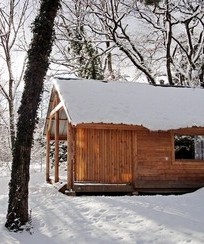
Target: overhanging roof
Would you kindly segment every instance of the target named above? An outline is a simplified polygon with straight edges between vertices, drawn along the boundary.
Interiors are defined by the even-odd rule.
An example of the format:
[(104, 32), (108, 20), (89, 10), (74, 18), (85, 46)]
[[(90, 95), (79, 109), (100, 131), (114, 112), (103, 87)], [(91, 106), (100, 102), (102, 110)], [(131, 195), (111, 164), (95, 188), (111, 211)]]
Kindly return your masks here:
[(204, 101), (204, 89), (198, 88), (163, 87), (131, 82), (106, 82), (94, 80), (78, 79), (60, 79), (58, 78), (54, 80), (54, 87), (58, 93), (62, 102), (63, 102), (66, 115), (73, 125), (84, 123), (109, 123), (131, 125), (141, 125), (153, 131), (175, 129), (190, 127), (194, 126), (203, 127), (204, 125), (204, 111), (203, 107)]

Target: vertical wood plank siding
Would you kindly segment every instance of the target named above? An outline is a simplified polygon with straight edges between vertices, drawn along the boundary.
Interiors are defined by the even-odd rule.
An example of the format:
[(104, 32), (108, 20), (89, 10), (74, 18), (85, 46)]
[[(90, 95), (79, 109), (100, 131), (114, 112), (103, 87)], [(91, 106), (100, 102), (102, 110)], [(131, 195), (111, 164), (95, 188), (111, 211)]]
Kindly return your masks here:
[(204, 162), (194, 162), (196, 161), (183, 162), (175, 161), (174, 156), (174, 133), (204, 134), (204, 130), (197, 130), (193, 129), (161, 132), (152, 132), (145, 129), (122, 129), (108, 128), (107, 126), (103, 129), (102, 127), (98, 128), (76, 128), (76, 142), (75, 181), (82, 182), (104, 183), (115, 184), (132, 184), (136, 189), (187, 188), (204, 186)]
[(134, 162), (136, 148), (133, 148), (133, 143), (132, 142), (135, 135), (135, 131), (127, 130), (105, 129), (77, 128), (76, 137), (76, 162), (75, 167), (76, 177), (75, 181), (87, 181), (89, 182), (117, 184), (124, 183), (132, 183), (132, 172), (133, 168), (131, 167), (137, 162)]

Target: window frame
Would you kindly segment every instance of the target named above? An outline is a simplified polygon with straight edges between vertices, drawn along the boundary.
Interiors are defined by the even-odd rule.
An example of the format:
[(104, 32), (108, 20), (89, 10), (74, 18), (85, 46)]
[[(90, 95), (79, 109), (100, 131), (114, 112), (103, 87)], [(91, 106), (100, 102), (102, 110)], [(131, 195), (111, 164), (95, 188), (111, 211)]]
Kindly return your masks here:
[(175, 137), (176, 135), (181, 136), (203, 136), (204, 138), (204, 130), (200, 131), (193, 131), (189, 130), (191, 131), (186, 130), (182, 131), (184, 130), (179, 131), (178, 129), (178, 131), (174, 131), (172, 134), (172, 155), (173, 163), (178, 164), (182, 163), (183, 164), (187, 164), (192, 163), (194, 165), (198, 164), (198, 165), (202, 164), (203, 166), (204, 162), (204, 159), (176, 159), (175, 154)]

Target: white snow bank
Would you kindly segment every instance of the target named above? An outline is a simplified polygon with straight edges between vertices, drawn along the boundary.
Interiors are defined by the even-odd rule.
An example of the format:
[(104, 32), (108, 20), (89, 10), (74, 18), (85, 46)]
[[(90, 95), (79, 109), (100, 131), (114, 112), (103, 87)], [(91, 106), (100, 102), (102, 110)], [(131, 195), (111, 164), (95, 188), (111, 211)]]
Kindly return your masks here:
[(129, 82), (110, 82), (106, 83), (101, 81), (91, 80), (82, 80), (56, 79), (54, 82), (56, 88), (60, 93), (66, 107), (71, 120), (74, 125), (81, 123), (108, 123), (142, 125), (151, 130), (162, 130), (175, 129), (196, 126), (204, 126), (204, 109), (201, 109), (201, 104), (204, 104), (204, 89), (196, 88), (188, 88), (162, 87), (145, 84)]
[(180, 196), (120, 196), (116, 197), (96, 196), (69, 197), (57, 192), (55, 188), (51, 185), (44, 183), (44, 173), (32, 173), (31, 177), (30, 196), (30, 207), (32, 210), (32, 236), (28, 232), (18, 233), (10, 233), (4, 227), (6, 211), (7, 207), (8, 177), (4, 177), (0, 178), (1, 189), (0, 192), (0, 242), (6, 244), (37, 244), (41, 243), (46, 244), (90, 244), (119, 243), (131, 244), (135, 243), (164, 244), (186, 243), (199, 244), (204, 243), (204, 213), (203, 209), (204, 203), (204, 190), (202, 189), (193, 193)]

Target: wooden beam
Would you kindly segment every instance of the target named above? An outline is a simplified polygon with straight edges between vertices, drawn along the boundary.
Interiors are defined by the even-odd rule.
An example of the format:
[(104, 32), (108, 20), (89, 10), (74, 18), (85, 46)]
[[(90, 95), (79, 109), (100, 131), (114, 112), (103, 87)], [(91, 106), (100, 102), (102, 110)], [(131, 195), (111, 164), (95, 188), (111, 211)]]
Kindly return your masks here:
[(136, 125), (130, 125), (120, 124), (104, 123), (81, 123), (76, 125), (76, 128), (85, 128), (89, 129), (87, 128), (96, 129), (111, 129), (126, 130), (130, 130), (145, 131), (149, 131), (149, 130), (141, 125), (142, 126)]
[(191, 127), (189, 128), (183, 128), (175, 130), (171, 130), (172, 133), (180, 135), (204, 135), (204, 128), (202, 127)]
[(95, 184), (92, 182), (84, 182), (84, 184), (80, 184), (76, 183), (74, 186), (73, 190), (76, 192), (85, 193), (92, 192), (90, 193), (105, 192), (103, 193), (112, 192), (123, 192), (130, 193), (135, 192), (134, 187), (133, 189), (132, 185), (126, 184)]
[[(59, 135), (59, 141), (67, 141), (67, 136), (65, 135)], [(55, 136), (53, 135), (50, 136), (50, 141), (51, 141), (55, 140)]]
[(54, 179), (55, 183), (59, 181), (59, 112), (58, 110), (55, 114), (55, 181)]
[(135, 183), (137, 179), (138, 173), (138, 148), (137, 144), (138, 142), (137, 137), (137, 133), (134, 131), (132, 131), (132, 158), (133, 159), (132, 162), (132, 186), (135, 187)]
[(52, 117), (50, 117), (48, 123), (47, 127), (47, 131), (49, 131), (49, 133), (51, 129)]
[(68, 190), (72, 190), (73, 189), (74, 175), (74, 167), (73, 167), (75, 155), (75, 144), (74, 131), (73, 133), (74, 128), (72, 127), (70, 123), (68, 123), (67, 126), (67, 146), (68, 144), (67, 151), (68, 149), (67, 158), (67, 186)]
[(58, 102), (60, 101), (58, 95), (56, 94), (52, 103), (53, 104), (52, 106), (52, 110), (49, 115), (47, 119), (48, 120), (47, 122), (48, 126), (47, 127), (49, 132), (51, 128), (51, 124), (53, 117), (54, 117), (56, 112), (60, 110), (63, 106), (63, 103), (62, 102)]
[(59, 103), (58, 103), (50, 113), (49, 117), (53, 117), (53, 115), (57, 112), (63, 107), (63, 103), (61, 102)]
[(46, 180), (49, 184), (50, 182), (50, 133), (47, 129), (46, 136)]
[(63, 103), (61, 102), (56, 106), (54, 108), (50, 113), (48, 119), (48, 130), (49, 132), (51, 128), (51, 124), (53, 117), (54, 117), (56, 112), (60, 112), (58, 111), (63, 107)]
[(67, 155), (67, 186), (68, 190), (71, 190), (72, 188), (72, 164), (71, 166), (72, 162), (72, 145), (71, 130), (71, 126), (68, 122), (67, 127), (67, 152), (68, 150)]

